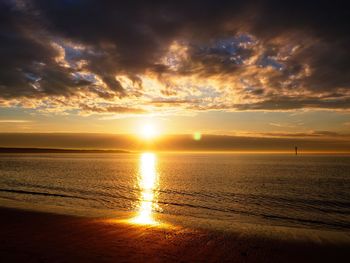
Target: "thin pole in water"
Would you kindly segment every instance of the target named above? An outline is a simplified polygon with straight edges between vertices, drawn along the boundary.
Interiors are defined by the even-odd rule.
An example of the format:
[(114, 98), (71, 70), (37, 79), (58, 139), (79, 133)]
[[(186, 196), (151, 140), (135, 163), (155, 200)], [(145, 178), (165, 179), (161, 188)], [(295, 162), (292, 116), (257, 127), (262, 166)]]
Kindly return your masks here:
[(295, 146), (295, 155), (298, 155), (298, 148), (299, 147)]

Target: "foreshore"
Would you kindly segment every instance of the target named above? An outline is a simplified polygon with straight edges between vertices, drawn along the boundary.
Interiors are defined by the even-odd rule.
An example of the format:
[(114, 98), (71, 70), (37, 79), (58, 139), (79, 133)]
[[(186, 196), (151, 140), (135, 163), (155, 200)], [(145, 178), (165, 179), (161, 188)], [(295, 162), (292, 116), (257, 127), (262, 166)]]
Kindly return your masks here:
[(350, 244), (333, 242), (321, 239), (317, 240), (301, 240), (285, 237), (278, 238), (259, 235), (252, 235), (195, 229), (166, 225), (138, 225), (116, 220), (89, 218), (5, 208), (0, 208), (0, 262), (346, 262), (350, 257)]

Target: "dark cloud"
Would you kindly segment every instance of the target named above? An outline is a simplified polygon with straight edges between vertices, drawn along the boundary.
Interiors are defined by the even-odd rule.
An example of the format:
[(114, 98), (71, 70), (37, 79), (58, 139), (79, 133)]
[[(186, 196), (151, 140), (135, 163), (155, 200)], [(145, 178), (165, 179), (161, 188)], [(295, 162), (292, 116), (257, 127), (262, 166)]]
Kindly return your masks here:
[(304, 98), (300, 97), (300, 98), (277, 97), (271, 99), (267, 98), (265, 101), (248, 104), (238, 104), (232, 105), (232, 108), (240, 110), (289, 110), (306, 108), (333, 109), (348, 109), (350, 104), (350, 98), (342, 99), (326, 99)]
[[(346, 138), (336, 140), (328, 138), (319, 137), (297, 136), (280, 137), (277, 135), (265, 137), (257, 136), (237, 136), (207, 135), (203, 134), (201, 141), (195, 141), (191, 135), (173, 135), (163, 136), (155, 139), (152, 146), (154, 150), (173, 151), (258, 151), (266, 152), (282, 151), (294, 154), (294, 148), (296, 144), (302, 153), (315, 151), (326, 152), (350, 152), (350, 141)], [(137, 138), (131, 136), (123, 135), (106, 134), (52, 133), (0, 133), (0, 147), (28, 147), (51, 148), (104, 149), (121, 149), (137, 151), (150, 148), (142, 142), (137, 143)]]
[(302, 138), (313, 138), (311, 137), (320, 138), (330, 138), (334, 139), (347, 140), (350, 138), (350, 134), (345, 134), (329, 131), (311, 131), (309, 132), (300, 132), (296, 133), (286, 132), (281, 133), (281, 132), (260, 133), (253, 133), (248, 135), (253, 136), (274, 137), (282, 137), (297, 138), (301, 137)]
[[(90, 112), (131, 112), (123, 108), (142, 114), (142, 106), (158, 101), (158, 105), (177, 106), (188, 103), (187, 109), (285, 110), (303, 108), (350, 109), (350, 41), (349, 22), (350, 12), (346, 1), (190, 1), (151, 1), (43, 0), (4, 0), (0, 4), (0, 98), (7, 100), (24, 98), (45, 99), (62, 96), (68, 98), (74, 97), (76, 101), (69, 106), (87, 110), (81, 100), (98, 100), (96, 110), (90, 108)], [(150, 82), (144, 79), (149, 76), (160, 82), (165, 87), (159, 89), (160, 94), (150, 94)], [(103, 103), (117, 101), (114, 105), (103, 109)], [(194, 78), (178, 84), (176, 78)], [(205, 80), (216, 81), (217, 86), (207, 84)], [(203, 91), (205, 86), (211, 89)]]
[(0, 68), (0, 93), (2, 98), (25, 97), (41, 97), (47, 95), (68, 95), (71, 93), (70, 89), (74, 89), (89, 84), (88, 81), (74, 79), (71, 75), (72, 71), (69, 69), (61, 66), (56, 62), (56, 58), (60, 55), (59, 50), (50, 44), (49, 37), (43, 29), (37, 26), (37, 21), (33, 16), (24, 12), (11, 1), (2, 1), (0, 4), (0, 55), (1, 59)]

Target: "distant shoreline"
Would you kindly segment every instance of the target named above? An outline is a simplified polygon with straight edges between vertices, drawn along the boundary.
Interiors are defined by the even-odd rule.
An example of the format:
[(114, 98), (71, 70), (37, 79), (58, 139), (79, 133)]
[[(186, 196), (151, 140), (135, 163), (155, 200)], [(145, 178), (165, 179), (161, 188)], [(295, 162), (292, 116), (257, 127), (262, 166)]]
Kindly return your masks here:
[(12, 148), (0, 147), (0, 153), (131, 153), (130, 151), (122, 150), (107, 150), (87, 149), (65, 149), (45, 148)]
[[(109, 149), (81, 149), (59, 148), (37, 148), (33, 147), (27, 148), (23, 147), (0, 147), (0, 154), (3, 153), (141, 153), (146, 151), (150, 151), (160, 153), (173, 153), (206, 154), (280, 154), (295, 155), (293, 151), (233, 151), (235, 150), (229, 151), (230, 150), (222, 151), (213, 151), (208, 150), (188, 151), (175, 150), (171, 151), (159, 150), (146, 150), (132, 151), (116, 149), (115, 150)], [(321, 151), (303, 151), (298, 153), (298, 157), (300, 155), (350, 155), (350, 152), (343, 152)]]

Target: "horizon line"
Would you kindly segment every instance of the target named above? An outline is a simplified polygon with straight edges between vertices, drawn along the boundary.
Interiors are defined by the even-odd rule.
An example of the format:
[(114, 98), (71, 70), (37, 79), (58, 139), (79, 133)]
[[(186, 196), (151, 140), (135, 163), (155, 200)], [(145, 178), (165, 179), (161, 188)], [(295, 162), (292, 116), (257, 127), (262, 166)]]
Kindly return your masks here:
[[(48, 151), (61, 151), (61, 153), (81, 153), (87, 153), (92, 151), (96, 151), (93, 153), (142, 153), (146, 152), (163, 153), (224, 153), (247, 154), (291, 154), (295, 155), (295, 150), (285, 151), (261, 151), (229, 150), (210, 150), (212, 151), (204, 150), (168, 150), (152, 150), (148, 149), (142, 150), (131, 150), (116, 148), (63, 148), (41, 147), (4, 147), (0, 146), (0, 153), (12, 153), (10, 152), (4, 152), (7, 150), (11, 151), (12, 150), (18, 151), (22, 150), (26, 151), (30, 154), (30, 150), (45, 153), (51, 153)], [(298, 155), (305, 154), (350, 154), (350, 151), (306, 151), (298, 151)], [(20, 152), (12, 152), (15, 153), (22, 153)]]

